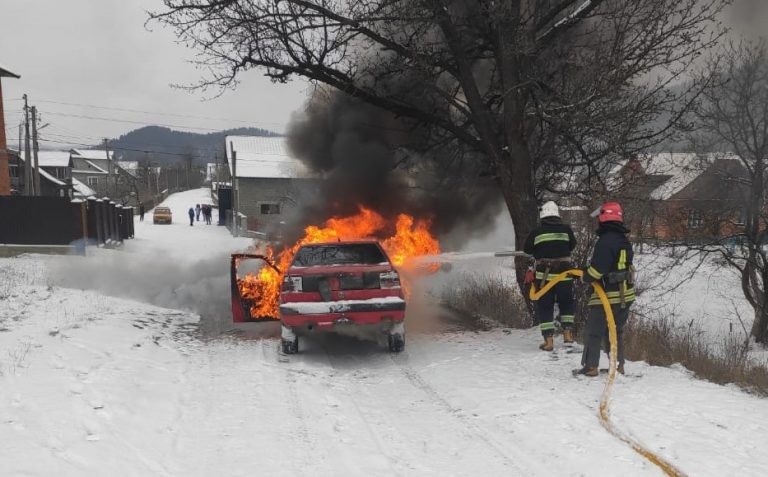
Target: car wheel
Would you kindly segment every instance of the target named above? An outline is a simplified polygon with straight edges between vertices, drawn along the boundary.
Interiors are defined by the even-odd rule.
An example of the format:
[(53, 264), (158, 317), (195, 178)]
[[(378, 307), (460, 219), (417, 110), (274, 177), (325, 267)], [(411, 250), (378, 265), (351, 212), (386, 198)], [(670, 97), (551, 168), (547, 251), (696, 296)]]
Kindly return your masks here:
[(282, 352), (285, 354), (294, 354), (298, 353), (299, 349), (299, 340), (297, 336), (293, 341), (285, 340), (281, 340)]
[(394, 352), (396, 353), (404, 351), (405, 342), (404, 335), (400, 334), (388, 334), (388, 348), (390, 352)]

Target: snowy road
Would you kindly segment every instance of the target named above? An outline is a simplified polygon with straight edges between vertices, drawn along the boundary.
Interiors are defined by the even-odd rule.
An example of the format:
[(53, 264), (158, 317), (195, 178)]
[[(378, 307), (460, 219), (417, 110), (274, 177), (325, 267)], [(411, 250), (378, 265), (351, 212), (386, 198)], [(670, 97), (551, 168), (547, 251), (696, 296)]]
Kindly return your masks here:
[[(87, 475), (458, 476), (654, 476), (662, 473), (600, 427), (596, 409), (604, 381), (569, 377), (580, 356), (560, 350), (553, 354), (537, 351), (537, 331), (473, 333), (410, 334), (406, 353), (392, 356), (375, 344), (340, 338), (307, 341), (301, 355), (281, 359), (275, 339), (245, 339), (226, 334), (215, 340), (201, 340), (194, 330), (200, 312), (206, 320), (228, 315), (227, 306), (204, 292), (221, 293), (221, 268), (211, 260), (248, 245), (216, 227), (180, 224), (168, 227), (137, 224), (137, 239), (122, 251), (64, 260), (36, 257), (0, 260), (0, 279), (11, 284), (0, 288), (0, 475)], [(611, 414), (617, 426), (692, 476), (767, 475), (768, 402), (737, 390), (692, 379), (683, 371), (629, 363), (630, 376), (617, 378)], [(176, 217), (203, 198), (201, 191), (189, 191), (168, 199)], [(62, 284), (62, 269), (73, 271)], [(122, 282), (139, 280), (144, 269), (143, 285)], [(122, 272), (123, 261), (135, 265)], [(170, 279), (172, 291), (163, 290)]]

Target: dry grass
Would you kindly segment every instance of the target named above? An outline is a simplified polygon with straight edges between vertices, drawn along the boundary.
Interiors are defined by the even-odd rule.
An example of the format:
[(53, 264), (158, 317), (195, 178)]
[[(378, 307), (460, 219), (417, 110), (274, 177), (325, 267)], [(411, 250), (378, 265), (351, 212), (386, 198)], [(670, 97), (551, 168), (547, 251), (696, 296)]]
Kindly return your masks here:
[(456, 324), (464, 328), (475, 330), (488, 330), (499, 326), (514, 328), (530, 328), (534, 324), (525, 302), (515, 284), (510, 284), (497, 275), (485, 275), (465, 274), (444, 287), (440, 295), (442, 305), (453, 311), (456, 316)]
[(691, 371), (698, 377), (719, 384), (735, 384), (750, 392), (768, 397), (768, 363), (758, 362), (751, 358), (749, 352), (749, 344), (739, 337), (732, 335), (726, 337), (719, 343), (713, 345), (711, 339), (706, 339), (700, 329), (691, 324), (687, 326), (675, 325), (672, 320), (666, 318), (650, 319), (640, 319), (636, 317), (628, 321), (625, 330), (625, 349), (626, 357), (631, 360), (641, 360), (655, 366), (668, 366), (678, 363)]

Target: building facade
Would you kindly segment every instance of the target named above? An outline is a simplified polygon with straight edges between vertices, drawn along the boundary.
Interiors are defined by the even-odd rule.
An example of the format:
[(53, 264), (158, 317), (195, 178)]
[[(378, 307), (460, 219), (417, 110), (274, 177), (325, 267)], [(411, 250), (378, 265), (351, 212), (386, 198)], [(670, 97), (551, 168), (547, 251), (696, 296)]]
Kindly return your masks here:
[(233, 177), (236, 191), (233, 209), (237, 210), (248, 230), (261, 234), (273, 240), (280, 240), (283, 226), (296, 221), (304, 205), (309, 203), (317, 192), (318, 180), (312, 176), (302, 163), (290, 154), (286, 146), (284, 137), (226, 136), (226, 153), (228, 174)]

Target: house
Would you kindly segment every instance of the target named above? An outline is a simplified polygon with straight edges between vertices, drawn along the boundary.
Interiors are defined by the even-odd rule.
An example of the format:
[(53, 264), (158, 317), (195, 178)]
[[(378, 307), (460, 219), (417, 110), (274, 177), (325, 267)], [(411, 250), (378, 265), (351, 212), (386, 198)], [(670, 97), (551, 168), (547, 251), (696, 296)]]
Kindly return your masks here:
[[(65, 151), (38, 151), (38, 160), (41, 190), (39, 196), (69, 197), (71, 198), (92, 196), (94, 192), (71, 177), (72, 164), (69, 153)], [(24, 193), (25, 185), (24, 177), (26, 162), (23, 156), (14, 151), (10, 151), (9, 171), (11, 186), (11, 192), (15, 195)]]
[(286, 145), (286, 137), (232, 136), (227, 136), (225, 140), (228, 172), (235, 179), (236, 199), (233, 206), (245, 219), (248, 230), (265, 234), (269, 237), (279, 237), (281, 225), (291, 221), (305, 204), (309, 203), (317, 188), (317, 180), (299, 160), (291, 155)]
[[(109, 160), (107, 156), (107, 151), (102, 149), (73, 149), (69, 151), (72, 162), (72, 178), (87, 186), (98, 194), (116, 197), (126, 195), (126, 192), (133, 189), (135, 184), (138, 180), (139, 170), (138, 161), (115, 161), (114, 151), (109, 151)], [(108, 184), (110, 172), (110, 166), (114, 179)]]
[(645, 241), (649, 240), (676, 241), (681, 240), (708, 241), (730, 236), (744, 231), (746, 192), (743, 180), (747, 175), (743, 165), (737, 157), (727, 154), (658, 153), (640, 156), (617, 166), (610, 180), (612, 195), (624, 204), (626, 220), (635, 240)]
[(109, 162), (114, 160), (114, 152), (109, 150), (109, 160), (105, 150), (94, 150), (72, 149), (70, 153), (73, 166), (72, 173), (72, 177), (85, 184), (89, 187), (99, 192), (106, 192), (110, 166)]

